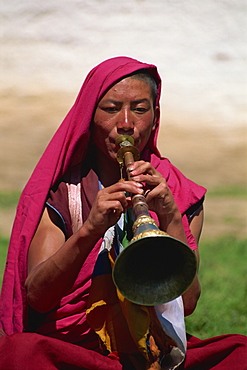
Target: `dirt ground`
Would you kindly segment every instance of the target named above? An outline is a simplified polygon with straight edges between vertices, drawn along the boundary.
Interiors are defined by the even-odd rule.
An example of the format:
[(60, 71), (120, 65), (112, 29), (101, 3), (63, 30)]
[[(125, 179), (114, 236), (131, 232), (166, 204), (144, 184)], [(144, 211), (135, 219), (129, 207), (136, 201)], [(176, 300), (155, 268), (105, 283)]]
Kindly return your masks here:
[[(191, 121), (188, 117), (176, 117), (176, 121), (182, 121), (183, 125), (175, 123), (172, 117), (163, 115), (159, 141), (159, 148), (163, 155), (167, 157), (187, 176), (210, 190), (226, 187), (245, 187), (247, 183), (247, 135), (246, 128), (235, 127), (218, 130), (208, 126), (206, 120), (195, 118)], [(1, 117), (0, 126), (1, 133), (0, 138), (0, 191), (22, 189), (30, 175), (36, 163), (56, 129), (73, 103), (74, 96), (65, 93), (53, 92), (39, 95), (25, 96), (17, 96), (11, 91), (1, 97), (0, 113)], [(247, 237), (247, 209), (246, 199), (237, 197), (212, 197), (208, 196), (205, 205), (205, 224), (203, 237), (214, 237), (225, 234)], [(15, 210), (0, 210), (0, 233), (9, 235), (14, 216)]]

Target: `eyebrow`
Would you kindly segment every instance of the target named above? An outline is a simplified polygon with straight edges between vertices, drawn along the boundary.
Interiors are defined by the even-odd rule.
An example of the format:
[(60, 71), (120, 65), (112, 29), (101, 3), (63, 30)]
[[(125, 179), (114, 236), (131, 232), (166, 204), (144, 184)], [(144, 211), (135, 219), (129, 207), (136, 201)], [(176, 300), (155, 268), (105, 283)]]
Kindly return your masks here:
[[(100, 102), (103, 103), (110, 103), (121, 104), (122, 102), (123, 101), (119, 101), (112, 99), (107, 99)], [(144, 102), (149, 102), (149, 99), (145, 98), (141, 99), (140, 99), (132, 101), (131, 103), (135, 103), (138, 104)]]
[(145, 98), (141, 99), (133, 101), (133, 102), (138, 104), (139, 103), (145, 102), (149, 102), (149, 99)]

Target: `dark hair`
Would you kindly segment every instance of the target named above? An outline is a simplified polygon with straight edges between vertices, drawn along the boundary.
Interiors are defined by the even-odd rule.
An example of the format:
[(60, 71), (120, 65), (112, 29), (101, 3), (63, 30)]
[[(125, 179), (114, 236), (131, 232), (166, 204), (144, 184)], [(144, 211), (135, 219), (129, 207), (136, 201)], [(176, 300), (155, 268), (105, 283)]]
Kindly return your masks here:
[(129, 75), (125, 76), (124, 78), (128, 77), (132, 77), (139, 80), (146, 82), (150, 87), (154, 105), (155, 107), (157, 95), (158, 89), (157, 84), (154, 78), (151, 74), (147, 69), (141, 69), (134, 72)]

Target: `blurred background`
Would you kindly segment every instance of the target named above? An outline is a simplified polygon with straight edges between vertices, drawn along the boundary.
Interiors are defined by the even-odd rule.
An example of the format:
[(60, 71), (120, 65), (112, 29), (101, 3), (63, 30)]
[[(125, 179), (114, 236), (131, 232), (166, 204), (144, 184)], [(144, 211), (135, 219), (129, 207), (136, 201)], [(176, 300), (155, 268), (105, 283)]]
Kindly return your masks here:
[[(228, 325), (225, 330), (247, 332), (245, 315), (238, 306), (246, 296), (246, 268), (243, 262), (246, 255), (247, 227), (247, 129), (246, 98), (247, 94), (246, 51), (247, 34), (246, 27), (247, 15), (246, 2), (242, 0), (152, 0), (126, 0), (121, 2), (113, 0), (21, 0), (11, 0), (1, 3), (0, 12), (0, 110), (1, 114), (0, 129), (0, 233), (3, 243), (1, 260), (3, 267), (17, 201), (20, 193), (47, 144), (73, 103), (88, 71), (103, 60), (115, 56), (124, 55), (157, 65), (162, 79), (162, 121), (159, 140), (160, 151), (166, 156), (190, 178), (209, 189), (205, 205), (205, 223), (201, 246), (202, 262), (201, 271), (204, 286), (211, 287), (218, 270), (223, 282), (227, 279), (233, 283), (224, 293), (221, 284), (215, 288), (215, 304), (210, 290), (208, 297), (206, 288), (198, 310), (198, 317), (193, 314), (192, 321), (198, 323), (198, 327), (190, 327), (201, 334), (213, 323), (214, 327), (204, 333), (210, 335), (218, 330), (216, 313), (224, 307), (236, 284), (236, 276), (241, 291), (237, 301), (232, 302), (225, 318)], [(209, 322), (201, 324), (213, 306), (214, 311)], [(221, 251), (216, 265), (212, 264), (216, 257), (215, 251)], [(209, 269), (212, 273), (207, 283), (205, 275)], [(237, 321), (233, 326), (233, 315)], [(235, 270), (232, 262), (236, 262)]]

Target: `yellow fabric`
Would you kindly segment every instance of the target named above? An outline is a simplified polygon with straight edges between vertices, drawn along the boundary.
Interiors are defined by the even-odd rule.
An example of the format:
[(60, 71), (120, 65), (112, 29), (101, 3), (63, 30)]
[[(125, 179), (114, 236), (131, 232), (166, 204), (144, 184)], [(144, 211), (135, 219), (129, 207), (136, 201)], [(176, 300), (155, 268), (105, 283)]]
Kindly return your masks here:
[(150, 321), (149, 313), (147, 307), (138, 305), (129, 301), (125, 298), (123, 296), (118, 290), (117, 293), (121, 307), (131, 335), (138, 348), (143, 355), (148, 359), (148, 356), (146, 342), (149, 331)]
[[(140, 369), (149, 368), (149, 365), (157, 360), (151, 351), (151, 356), (147, 346), (147, 338), (152, 334), (152, 341), (155, 343), (159, 353), (165, 354), (169, 352), (170, 346), (176, 344), (163, 331), (155, 312), (154, 307), (147, 307), (135, 304), (127, 300), (116, 288), (113, 282), (111, 274), (103, 274), (93, 278), (89, 296), (87, 314), (87, 319), (90, 325), (99, 336), (106, 348), (110, 352), (117, 351), (120, 357), (129, 358), (134, 364), (136, 370)], [(109, 256), (112, 265), (114, 263), (113, 259)]]
[(137, 347), (130, 333), (117, 296), (115, 287), (110, 274), (100, 275), (93, 278), (93, 282), (90, 290), (89, 301), (89, 307), (87, 310), (87, 319), (90, 325), (99, 336), (109, 352), (117, 351), (123, 353), (132, 353), (138, 351)]

